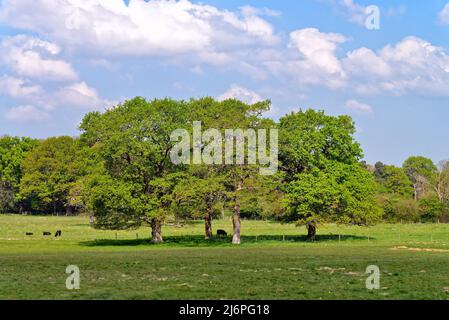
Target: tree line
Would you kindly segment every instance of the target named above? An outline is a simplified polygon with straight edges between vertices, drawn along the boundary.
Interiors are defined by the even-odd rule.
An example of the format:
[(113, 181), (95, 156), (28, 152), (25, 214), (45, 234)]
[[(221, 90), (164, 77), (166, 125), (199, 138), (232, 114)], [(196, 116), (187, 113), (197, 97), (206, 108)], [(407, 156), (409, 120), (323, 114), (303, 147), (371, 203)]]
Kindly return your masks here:
[[(145, 225), (151, 226), (152, 242), (163, 242), (162, 225), (169, 221), (177, 223), (191, 219), (204, 219), (205, 237), (209, 240), (213, 235), (212, 219), (230, 211), (233, 230), (233, 243), (240, 244), (242, 218), (262, 218), (307, 225), (310, 240), (315, 238), (317, 224), (330, 222), (369, 225), (380, 221), (399, 222), (434, 222), (447, 220), (449, 204), (449, 165), (444, 161), (437, 166), (429, 159), (422, 157), (409, 157), (401, 168), (377, 162), (374, 166), (361, 161), (363, 154), (359, 143), (354, 139), (355, 125), (349, 116), (328, 116), (323, 111), (309, 110), (293, 112), (276, 121), (263, 116), (270, 107), (270, 100), (250, 105), (234, 99), (219, 102), (210, 97), (185, 101), (163, 99), (147, 100), (137, 96), (103, 112), (89, 112), (80, 123), (80, 137), (54, 137), (42, 140), (5, 136), (0, 139), (0, 213), (62, 214), (87, 214), (96, 228), (118, 230), (135, 228)], [(175, 143), (171, 138), (171, 133), (178, 129), (192, 130), (192, 123), (200, 120), (204, 129), (213, 128), (222, 131), (229, 128), (252, 129), (277, 129), (279, 133), (279, 170), (275, 175), (260, 175), (258, 167), (245, 161), (237, 165), (216, 164), (212, 165), (199, 164), (193, 165), (174, 164), (169, 157)]]

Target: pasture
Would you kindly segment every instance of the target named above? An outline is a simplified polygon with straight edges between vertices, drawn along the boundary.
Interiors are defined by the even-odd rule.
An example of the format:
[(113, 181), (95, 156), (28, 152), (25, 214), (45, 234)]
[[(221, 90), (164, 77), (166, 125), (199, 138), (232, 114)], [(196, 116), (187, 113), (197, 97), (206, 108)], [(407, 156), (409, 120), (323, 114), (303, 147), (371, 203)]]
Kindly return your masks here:
[[(416, 224), (412, 225), (391, 225), (385, 224), (369, 227), (326, 225), (318, 228), (318, 241), (312, 243), (305, 241), (306, 229), (289, 224), (259, 221), (242, 221), (242, 245), (237, 247), (230, 244), (230, 238), (215, 238), (209, 241), (204, 240), (202, 221), (194, 222), (183, 227), (163, 226), (164, 244), (154, 245), (149, 243), (150, 228), (128, 231), (101, 231), (90, 228), (87, 217), (41, 217), (0, 215), (0, 299), (449, 299), (449, 225)], [(81, 272), (81, 290), (67, 290), (65, 284), (67, 276), (65, 270), (68, 265), (77, 265)], [(380, 289), (369, 291), (365, 286), (367, 265), (378, 265), (381, 271)], [(227, 220), (213, 221), (214, 230), (224, 229), (231, 234), (231, 223)], [(54, 232), (62, 229), (62, 238), (44, 237), (41, 232), (48, 231)], [(25, 236), (25, 232), (33, 232), (34, 236)]]

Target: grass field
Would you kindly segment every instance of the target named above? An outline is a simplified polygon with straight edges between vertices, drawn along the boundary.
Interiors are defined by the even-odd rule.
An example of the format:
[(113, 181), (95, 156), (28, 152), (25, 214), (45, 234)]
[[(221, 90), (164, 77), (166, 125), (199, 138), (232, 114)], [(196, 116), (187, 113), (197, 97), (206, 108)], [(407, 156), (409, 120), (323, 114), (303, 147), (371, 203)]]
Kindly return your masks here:
[[(182, 228), (165, 226), (163, 230), (166, 243), (154, 246), (148, 242), (149, 228), (131, 231), (100, 231), (90, 228), (86, 217), (36, 217), (0, 215), (0, 299), (449, 299), (449, 225), (380, 225), (368, 228), (327, 225), (318, 229), (318, 242), (310, 243), (305, 241), (306, 230), (293, 225), (259, 221), (243, 221), (243, 244), (237, 247), (230, 245), (230, 239), (203, 240), (203, 222), (193, 223)], [(378, 265), (381, 271), (381, 290), (368, 291), (365, 286), (367, 265)], [(77, 265), (81, 272), (81, 289), (73, 291), (65, 289), (67, 265)], [(63, 238), (43, 237), (42, 231), (54, 232), (58, 229), (63, 231)], [(214, 227), (231, 231), (230, 221), (214, 221)], [(24, 232), (34, 232), (34, 237), (26, 237)]]

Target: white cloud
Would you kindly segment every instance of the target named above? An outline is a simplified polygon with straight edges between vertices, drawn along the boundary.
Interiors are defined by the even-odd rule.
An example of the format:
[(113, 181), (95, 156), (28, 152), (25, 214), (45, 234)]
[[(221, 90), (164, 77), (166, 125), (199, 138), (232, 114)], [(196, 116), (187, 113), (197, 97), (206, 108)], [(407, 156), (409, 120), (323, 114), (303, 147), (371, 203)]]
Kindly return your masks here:
[(329, 74), (342, 74), (342, 67), (340, 62), (335, 55), (337, 49), (337, 45), (345, 42), (346, 38), (340, 34), (332, 33), (323, 33), (314, 28), (308, 28), (295, 31), (290, 34), (290, 45), (298, 49), (304, 58), (307, 64), (320, 69)]
[(81, 107), (91, 109), (97, 109), (105, 106), (105, 101), (101, 100), (96, 90), (90, 87), (84, 82), (80, 82), (61, 88), (55, 95), (56, 101), (61, 105), (66, 105), (74, 107)]
[(55, 57), (62, 51), (59, 47), (52, 43), (35, 38), (23, 35), (18, 35), (3, 40), (0, 46), (0, 54), (1, 52), (0, 62), (6, 65), (19, 75), (31, 78), (36, 78), (40, 80), (52, 80), (61, 81), (76, 80), (78, 76), (69, 63)]
[(335, 33), (324, 33), (314, 28), (307, 28), (294, 31), (290, 35), (290, 42), (289, 47), (295, 50), (292, 56), (281, 55), (275, 59), (269, 60), (264, 63), (273, 73), (295, 79), (299, 84), (307, 84), (320, 85), (335, 89), (343, 87), (346, 80), (346, 74), (341, 63), (336, 54), (339, 44), (343, 43), (347, 40), (343, 35)]
[[(370, 14), (371, 13), (367, 13), (369, 6), (365, 6), (356, 2), (353, 0), (329, 0), (328, 2), (332, 5), (337, 12), (344, 17), (350, 22), (358, 25), (362, 27), (366, 27), (366, 21)], [(406, 11), (406, 6), (402, 4), (396, 7), (384, 8), (381, 12), (390, 17), (395, 16), (403, 15)]]
[(357, 101), (358, 100), (348, 100), (345, 105), (346, 109), (357, 112), (370, 114), (371, 112), (372, 114), (373, 110), (371, 106)]
[(0, 10), (0, 20), (13, 27), (34, 31), (67, 47), (85, 52), (94, 51), (97, 55), (118, 56), (168, 56), (177, 54), (198, 53), (197, 59), (203, 59), (205, 63), (217, 62), (227, 63), (224, 54), (229, 50), (251, 45), (271, 45), (278, 42), (279, 38), (275, 35), (273, 26), (261, 17), (261, 15), (273, 15), (272, 11), (245, 7), (239, 12), (220, 10), (213, 6), (193, 3), (187, 0), (175, 1), (151, 0), (130, 0), (128, 5), (122, 0), (32, 0), (4, 0)]
[(84, 82), (78, 81), (78, 76), (69, 63), (56, 57), (61, 53), (61, 48), (53, 43), (25, 35), (17, 35), (3, 40), (0, 44), (0, 62), (16, 75), (6, 74), (0, 77), (0, 93), (4, 94), (17, 100), (22, 106), (11, 109), (7, 118), (17, 120), (21, 114), (27, 120), (28, 114), (35, 115), (39, 119), (43, 118), (47, 113), (58, 107), (82, 107), (90, 109), (97, 109), (105, 105), (106, 101), (101, 99), (95, 89), (91, 88)]
[(366, 48), (362, 48), (349, 53), (343, 61), (344, 66), (356, 88), (359, 93), (368, 92), (376, 93), (381, 92), (388, 92), (395, 95), (403, 95), (411, 92), (426, 95), (449, 95), (449, 55), (445, 50), (417, 37), (408, 37), (394, 45), (387, 45), (376, 53), (371, 50)]
[(5, 118), (12, 121), (24, 122), (35, 121), (40, 121), (48, 119), (50, 116), (48, 113), (34, 106), (28, 105), (20, 106), (9, 109), (5, 114)]
[(365, 21), (367, 16), (366, 13), (366, 7), (354, 2), (353, 0), (339, 0), (338, 5), (339, 3), (340, 7), (344, 10), (344, 13), (350, 22), (357, 24), (361, 26), (365, 26)]
[[(62, 49), (74, 55), (81, 53), (89, 64), (115, 70), (118, 57), (164, 56), (163, 62), (182, 66), (194, 73), (201, 75), (208, 70), (204, 64), (209, 64), (216, 70), (235, 71), (261, 81), (271, 79), (292, 86), (301, 87), (314, 86), (354, 91), (359, 94), (388, 94), (402, 95), (410, 92), (427, 95), (440, 94), (449, 95), (449, 64), (447, 52), (419, 38), (410, 37), (377, 51), (362, 47), (347, 53), (340, 52), (342, 44), (349, 40), (343, 34), (323, 32), (315, 28), (294, 30), (289, 36), (288, 44), (280, 45), (280, 39), (273, 27), (263, 16), (275, 16), (279, 13), (247, 6), (235, 12), (189, 1), (131, 0), (128, 5), (122, 0), (0, 0), (0, 20), (10, 26), (31, 31), (49, 42), (27, 36), (18, 36), (4, 40), (1, 46), (0, 61), (7, 64), (21, 82), (10, 83), (1, 90), (12, 96), (38, 95), (41, 99), (37, 102), (26, 101), (27, 104), (46, 105), (46, 110), (61, 105), (97, 108), (105, 104), (96, 91), (83, 82), (69, 63), (61, 58)], [(361, 24), (365, 7), (352, 0), (331, 0), (344, 9), (351, 21)], [(58, 86), (46, 87), (45, 80), (66, 81)], [(38, 94), (39, 89), (47, 92)]]
[(369, 74), (376, 77), (387, 77), (392, 74), (392, 70), (389, 64), (383, 59), (377, 55), (371, 50), (367, 48), (362, 47), (347, 54), (347, 57), (344, 61), (345, 69), (349, 72), (354, 75), (362, 75)]
[(375, 52), (368, 48), (363, 47), (346, 53), (341, 59), (338, 55), (339, 46), (348, 39), (342, 35), (334, 33), (323, 33), (317, 29), (309, 28), (293, 31), (290, 36), (290, 48), (295, 50), (291, 52), (279, 51), (278, 54), (263, 55), (259, 62), (256, 55), (252, 62), (255, 66), (264, 65), (273, 74), (290, 82), (294, 80), (301, 85), (311, 85), (343, 90), (350, 89), (361, 95), (389, 94), (396, 95), (415, 94), (449, 96), (449, 55), (447, 51), (424, 40), (416, 37), (407, 37), (395, 44), (390, 44)]
[(449, 3), (447, 3), (443, 9), (439, 12), (438, 16), (439, 20), (442, 24), (449, 25)]
[(255, 15), (261, 15), (277, 17), (281, 16), (283, 14), (279, 11), (274, 10), (267, 8), (257, 8), (252, 6), (248, 6), (248, 5), (240, 8), (243, 14), (248, 16)]
[(217, 97), (218, 102), (219, 101), (223, 101), (229, 99), (236, 99), (249, 104), (254, 104), (263, 100), (260, 95), (253, 91), (249, 89), (233, 84), (226, 92)]
[[(88, 85), (84, 82), (79, 82), (53, 89), (45, 89), (38, 85), (29, 83), (22, 79), (5, 75), (0, 78), (0, 92), (19, 101), (34, 105), (44, 110), (51, 111), (58, 107), (79, 107), (93, 110), (104, 107), (110, 102), (100, 98), (96, 90)], [(28, 105), (25, 111), (31, 109)]]
[(0, 92), (14, 98), (21, 98), (33, 96), (41, 94), (42, 90), (41, 86), (35, 85), (30, 85), (23, 79), (11, 77), (7, 75), (3, 75), (5, 76), (0, 77)]

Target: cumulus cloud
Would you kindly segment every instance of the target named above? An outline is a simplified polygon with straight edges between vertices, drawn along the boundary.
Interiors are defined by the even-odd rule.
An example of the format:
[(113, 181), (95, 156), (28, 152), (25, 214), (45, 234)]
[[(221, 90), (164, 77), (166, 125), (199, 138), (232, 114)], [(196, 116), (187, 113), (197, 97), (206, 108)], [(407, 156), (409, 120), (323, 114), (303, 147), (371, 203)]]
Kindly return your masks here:
[(386, 61), (371, 50), (365, 47), (362, 47), (347, 54), (347, 57), (344, 61), (345, 65), (345, 69), (349, 72), (354, 75), (364, 75), (368, 74), (372, 76), (379, 77), (389, 77), (392, 73), (392, 69)]
[[(422, 94), (449, 94), (449, 65), (447, 51), (419, 38), (409, 37), (397, 43), (388, 45), (377, 51), (364, 47), (342, 53), (341, 45), (350, 40), (342, 34), (322, 31), (315, 28), (294, 30), (284, 43), (266, 17), (279, 15), (274, 11), (246, 6), (236, 11), (222, 10), (210, 5), (194, 3), (190, 1), (134, 0), (127, 2), (123, 0), (2, 0), (0, 4), (0, 21), (12, 27), (30, 31), (41, 39), (25, 36), (18, 36), (5, 39), (0, 46), (0, 62), (7, 66), (14, 75), (8, 79), (0, 78), (4, 85), (1, 91), (13, 97), (38, 96), (37, 103), (25, 100), (25, 104), (46, 105), (49, 110), (59, 105), (93, 108), (106, 104), (96, 90), (85, 83), (69, 63), (60, 57), (67, 51), (75, 56), (81, 52), (86, 62), (115, 71), (120, 60), (116, 57), (163, 57), (165, 63), (180, 64), (196, 74), (203, 74), (207, 69), (203, 64), (207, 64), (218, 70), (232, 70), (261, 81), (273, 79), (289, 86), (293, 84), (300, 87), (315, 86), (341, 90), (354, 90), (360, 94), (389, 94), (402, 95), (410, 92)], [(331, 0), (346, 11), (353, 23), (361, 23), (365, 7), (352, 0)], [(235, 85), (228, 91), (244, 95), (244, 89)], [(51, 79), (51, 86), (45, 84)]]
[(261, 96), (255, 92), (249, 89), (233, 84), (226, 92), (217, 97), (218, 102), (219, 101), (223, 101), (229, 99), (236, 99), (244, 102), (250, 104), (254, 104), (263, 100)]
[(342, 67), (335, 55), (337, 45), (346, 41), (345, 37), (339, 34), (333, 33), (323, 33), (314, 28), (308, 28), (295, 31), (290, 34), (290, 45), (298, 49), (298, 51), (302, 54), (304, 58), (310, 65), (318, 67), (328, 74), (337, 74), (342, 72)]
[(247, 7), (242, 8), (240, 12), (221, 10), (213, 6), (193, 3), (187, 0), (175, 1), (151, 0), (130, 0), (128, 4), (121, 0), (32, 0), (4, 0), (0, 12), (0, 20), (14, 27), (34, 31), (65, 46), (84, 51), (95, 51), (96, 54), (114, 56), (162, 56), (195, 52), (207, 63), (218, 60), (226, 63), (224, 56), (227, 50), (248, 45), (277, 43), (279, 39), (275, 34), (272, 25), (262, 18), (261, 15), (271, 15), (273, 12)]
[(361, 113), (369, 114), (373, 112), (373, 110), (371, 106), (367, 104), (362, 103), (356, 100), (347, 100), (345, 106), (347, 110), (358, 112)]
[(28, 36), (21, 35), (7, 38), (3, 40), (0, 46), (0, 54), (1, 52), (0, 62), (7, 66), (19, 75), (31, 78), (37, 78), (41, 80), (72, 81), (77, 79), (77, 74), (68, 62), (57, 58), (61, 50), (58, 46), (52, 43)]
[(287, 75), (289, 78), (293, 78), (301, 84), (317, 84), (333, 88), (339, 88), (345, 85), (346, 78), (346, 74), (341, 63), (336, 54), (339, 44), (343, 43), (348, 40), (342, 35), (335, 33), (324, 33), (315, 28), (298, 29), (291, 33), (289, 47), (293, 49), (295, 54), (288, 58), (284, 55), (280, 55), (276, 60), (270, 60), (264, 63), (273, 72), (277, 74)]
[(27, 84), (26, 80), (19, 78), (11, 77), (7, 75), (3, 75), (5, 76), (0, 77), (0, 92), (14, 98), (18, 98), (31, 97), (42, 93), (42, 89), (40, 86), (36, 85)]
[(14, 99), (20, 106), (10, 109), (5, 116), (10, 120), (40, 120), (47, 119), (51, 111), (59, 107), (69, 108), (74, 107), (80, 107), (88, 109), (99, 109), (108, 103), (100, 98), (96, 90), (85, 83), (78, 80), (79, 76), (69, 63), (59, 58), (62, 49), (54, 43), (26, 35), (17, 35), (13, 37), (5, 38), (0, 44), (0, 62), (9, 72), (0, 77), (0, 94)]
[(48, 113), (34, 106), (30, 105), (26, 105), (24, 106), (20, 106), (9, 109), (5, 114), (5, 118), (12, 121), (22, 122), (37, 121), (47, 120), (50, 116)]
[(271, 56), (264, 56), (260, 63), (274, 74), (289, 81), (294, 80), (301, 85), (311, 85), (343, 90), (347, 89), (354, 90), (361, 95), (389, 94), (396, 95), (412, 94), (449, 96), (449, 55), (446, 50), (418, 37), (407, 37), (394, 44), (389, 44), (377, 51), (364, 47), (358, 48), (339, 57), (340, 45), (348, 40), (345, 36), (335, 33), (325, 33), (313, 28), (295, 30), (290, 35), (290, 48), (293, 52), (288, 53), (280, 51), (279, 54), (271, 54)]
[[(89, 86), (84, 82), (79, 82), (53, 89), (45, 89), (38, 85), (29, 83), (22, 79), (5, 75), (0, 78), (0, 93), (20, 101), (32, 104), (37, 106), (41, 109), (48, 111), (52, 110), (59, 106), (64, 107), (73, 107), (91, 109), (91, 110), (103, 108), (109, 103), (105, 100), (100, 98), (99, 95), (95, 89)], [(29, 106), (26, 110), (30, 110)]]
[(387, 45), (376, 53), (364, 47), (348, 53), (346, 58), (343, 59), (343, 64), (350, 75), (356, 86), (357, 91), (361, 93), (370, 93), (388, 92), (395, 95), (402, 95), (411, 92), (422, 94), (427, 94), (448, 95), (449, 91), (449, 55), (445, 50), (417, 37), (408, 37), (393, 45)]
[(92, 109), (97, 109), (105, 106), (105, 102), (99, 96), (97, 92), (94, 88), (89, 87), (85, 82), (80, 82), (61, 88), (55, 95), (58, 104)]

